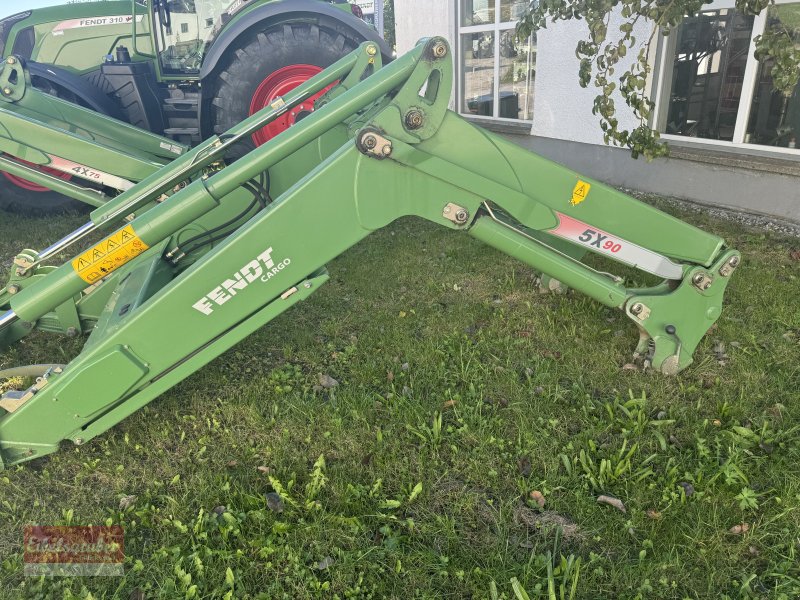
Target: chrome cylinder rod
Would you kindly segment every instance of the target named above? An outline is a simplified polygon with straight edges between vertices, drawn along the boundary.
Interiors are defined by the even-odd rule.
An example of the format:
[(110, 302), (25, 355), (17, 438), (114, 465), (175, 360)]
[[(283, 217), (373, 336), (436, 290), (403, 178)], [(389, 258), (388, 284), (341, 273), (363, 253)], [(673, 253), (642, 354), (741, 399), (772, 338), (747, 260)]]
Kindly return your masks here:
[(12, 311), (7, 311), (4, 315), (0, 316), (0, 330), (1, 330), (13, 324), (19, 320), (19, 317)]
[(39, 253), (39, 261), (45, 260), (50, 257), (62, 251), (81, 239), (88, 234), (95, 230), (98, 227), (92, 222), (88, 222), (62, 239), (45, 249)]

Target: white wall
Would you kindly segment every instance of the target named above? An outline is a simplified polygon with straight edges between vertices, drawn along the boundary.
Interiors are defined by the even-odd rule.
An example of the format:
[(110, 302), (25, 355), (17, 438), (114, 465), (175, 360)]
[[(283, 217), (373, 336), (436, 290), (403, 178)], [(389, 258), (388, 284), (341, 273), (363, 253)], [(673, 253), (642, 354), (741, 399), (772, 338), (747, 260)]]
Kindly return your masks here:
[(395, 9), (397, 48), (398, 55), (402, 55), (412, 49), (416, 44), (418, 40), (424, 37), (441, 36), (446, 37), (453, 45), (455, 30), (456, 8), (455, 0), (395, 0)]
[[(559, 21), (538, 32), (538, 48), (535, 89), (533, 135), (597, 144), (604, 144), (598, 116), (592, 114), (593, 103), (598, 91), (591, 82), (587, 88), (581, 88), (578, 82), (579, 60), (575, 54), (576, 44), (582, 39), (587, 39), (588, 31), (585, 21)], [(614, 98), (621, 129), (635, 127), (637, 123), (621, 95), (615, 94)], [(618, 83), (618, 78), (637, 59), (639, 48), (629, 49), (626, 56), (616, 67), (614, 81)], [(651, 27), (645, 22), (639, 21), (633, 34), (639, 44), (645, 42)], [(621, 16), (613, 16), (608, 29), (610, 39), (619, 34), (619, 25), (623, 22)]]

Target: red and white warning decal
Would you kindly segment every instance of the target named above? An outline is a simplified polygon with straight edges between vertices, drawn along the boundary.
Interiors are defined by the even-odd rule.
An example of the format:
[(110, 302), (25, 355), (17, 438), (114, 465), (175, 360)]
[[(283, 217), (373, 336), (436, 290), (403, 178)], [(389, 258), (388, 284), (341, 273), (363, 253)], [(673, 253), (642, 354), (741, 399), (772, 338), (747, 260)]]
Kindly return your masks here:
[(623, 239), (615, 236), (561, 213), (555, 212), (560, 222), (556, 228), (549, 230), (551, 234), (580, 244), (595, 252), (608, 256), (620, 262), (668, 279), (678, 280), (682, 278), (683, 271), (682, 266), (661, 255)]
[[(119, 25), (131, 25), (133, 22), (133, 15), (115, 15), (111, 16), (106, 16), (90, 17), (79, 19), (74, 19), (58, 23), (52, 30), (53, 35), (63, 35), (65, 31), (69, 30), (100, 26)], [(138, 23), (142, 21), (144, 15), (136, 15), (136, 22)]]
[(47, 166), (63, 172), (86, 180), (95, 182), (121, 191), (125, 191), (133, 187), (134, 183), (123, 178), (110, 174), (52, 155), (48, 155), (51, 161)]

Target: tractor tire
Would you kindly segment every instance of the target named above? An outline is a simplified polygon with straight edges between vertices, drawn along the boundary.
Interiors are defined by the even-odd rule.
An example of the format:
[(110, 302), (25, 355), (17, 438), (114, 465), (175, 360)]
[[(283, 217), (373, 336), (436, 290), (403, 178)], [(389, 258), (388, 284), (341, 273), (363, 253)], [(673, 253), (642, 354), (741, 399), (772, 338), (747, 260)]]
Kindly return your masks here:
[[(0, 210), (22, 214), (37, 216), (60, 214), (67, 212), (84, 212), (88, 211), (88, 206), (67, 196), (58, 193), (18, 177), (0, 171)], [(45, 80), (35, 78), (32, 83), (37, 89), (76, 104), (83, 105), (75, 95)], [(51, 169), (43, 168), (42, 170), (65, 179), (70, 177)]]
[(43, 191), (40, 187), (19, 178), (15, 178), (4, 172), (0, 172), (0, 210), (10, 212), (35, 216), (58, 214), (69, 212), (86, 212), (88, 206), (69, 197), (49, 190)]
[[(234, 43), (228, 51), (228, 61), (222, 65), (212, 103), (211, 118), (214, 133), (222, 134), (270, 104), (277, 97), (285, 94), (354, 50), (363, 40), (355, 33), (333, 22), (314, 23), (302, 22), (280, 23), (269, 26)], [(299, 120), (313, 110), (313, 103), (321, 93), (252, 136), (252, 142), (242, 143), (233, 156), (239, 156), (264, 143)]]

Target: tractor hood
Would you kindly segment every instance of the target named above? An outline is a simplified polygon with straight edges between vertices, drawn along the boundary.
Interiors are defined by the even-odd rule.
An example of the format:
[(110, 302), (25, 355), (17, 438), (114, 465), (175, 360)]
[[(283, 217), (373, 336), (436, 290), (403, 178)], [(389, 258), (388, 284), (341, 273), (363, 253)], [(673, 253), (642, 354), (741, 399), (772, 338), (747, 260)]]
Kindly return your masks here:
[[(0, 20), (0, 58), (12, 53), (15, 39), (20, 30), (37, 25), (49, 23), (56, 23), (73, 19), (89, 18), (100, 14), (109, 15), (119, 15), (130, 14), (131, 10), (130, 0), (109, 0), (105, 1), (85, 2), (73, 4), (48, 7), (17, 13)], [(55, 3), (59, 0), (51, 0)]]

